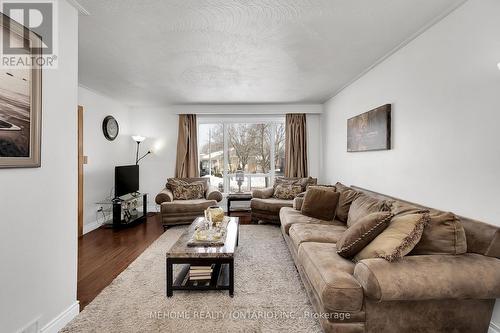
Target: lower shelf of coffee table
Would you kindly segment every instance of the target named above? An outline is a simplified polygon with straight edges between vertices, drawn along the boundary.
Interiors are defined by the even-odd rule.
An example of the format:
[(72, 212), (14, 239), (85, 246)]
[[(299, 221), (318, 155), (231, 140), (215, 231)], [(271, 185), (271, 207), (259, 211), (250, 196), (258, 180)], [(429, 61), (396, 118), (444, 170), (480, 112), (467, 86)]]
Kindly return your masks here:
[(203, 281), (206, 283), (200, 284), (200, 280), (194, 280), (196, 281), (189, 280), (189, 276), (190, 264), (178, 264), (182, 267), (180, 271), (174, 281), (172, 287), (173, 290), (230, 290), (229, 275), (229, 264), (222, 264), (216, 263), (214, 267), (210, 281)]

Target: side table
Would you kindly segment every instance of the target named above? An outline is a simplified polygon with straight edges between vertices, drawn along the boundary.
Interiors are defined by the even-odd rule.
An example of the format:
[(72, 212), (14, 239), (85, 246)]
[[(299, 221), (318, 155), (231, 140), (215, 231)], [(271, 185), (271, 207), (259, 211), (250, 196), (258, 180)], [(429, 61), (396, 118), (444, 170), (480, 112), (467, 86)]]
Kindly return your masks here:
[(252, 198), (252, 194), (250, 193), (230, 193), (227, 197), (227, 213), (229, 217), (231, 214), (231, 202), (236, 201), (250, 201)]

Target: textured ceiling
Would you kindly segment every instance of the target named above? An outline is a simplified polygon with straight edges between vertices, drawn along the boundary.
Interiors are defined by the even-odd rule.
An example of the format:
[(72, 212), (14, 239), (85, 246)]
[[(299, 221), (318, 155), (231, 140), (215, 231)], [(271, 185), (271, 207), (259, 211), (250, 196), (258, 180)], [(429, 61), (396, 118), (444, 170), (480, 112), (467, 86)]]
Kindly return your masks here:
[(228, 0), (78, 0), (91, 14), (79, 17), (79, 81), (83, 85), (101, 92), (130, 105), (137, 106), (191, 103), (318, 103), (323, 102), (373, 64), (411, 36), (462, 1), (455, 0)]

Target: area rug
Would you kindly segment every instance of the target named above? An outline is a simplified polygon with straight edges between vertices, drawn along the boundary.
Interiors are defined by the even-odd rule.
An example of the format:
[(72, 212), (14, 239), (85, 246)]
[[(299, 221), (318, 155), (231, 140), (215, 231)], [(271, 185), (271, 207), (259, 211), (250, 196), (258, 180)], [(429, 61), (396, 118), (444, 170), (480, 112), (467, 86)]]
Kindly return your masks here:
[(321, 332), (319, 322), (313, 318), (314, 312), (281, 234), (279, 227), (268, 225), (241, 225), (240, 230), (240, 238), (235, 260), (235, 285), (234, 298), (230, 298), (227, 291), (210, 291), (198, 292), (174, 291), (173, 297), (167, 299), (165, 287), (165, 253), (179, 237), (186, 227), (170, 228), (107, 287), (71, 322), (61, 332), (238, 332)]

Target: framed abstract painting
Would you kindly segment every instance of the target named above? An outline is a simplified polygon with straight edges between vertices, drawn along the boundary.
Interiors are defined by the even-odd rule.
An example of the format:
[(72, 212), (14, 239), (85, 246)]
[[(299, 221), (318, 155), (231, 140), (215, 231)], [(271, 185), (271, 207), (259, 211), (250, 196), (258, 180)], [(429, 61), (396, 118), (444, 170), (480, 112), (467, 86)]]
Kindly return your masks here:
[(387, 104), (349, 119), (347, 122), (347, 152), (357, 152), (381, 150), (391, 150), (391, 104)]

